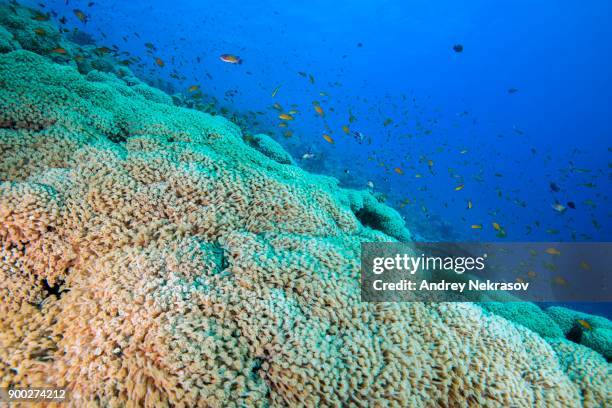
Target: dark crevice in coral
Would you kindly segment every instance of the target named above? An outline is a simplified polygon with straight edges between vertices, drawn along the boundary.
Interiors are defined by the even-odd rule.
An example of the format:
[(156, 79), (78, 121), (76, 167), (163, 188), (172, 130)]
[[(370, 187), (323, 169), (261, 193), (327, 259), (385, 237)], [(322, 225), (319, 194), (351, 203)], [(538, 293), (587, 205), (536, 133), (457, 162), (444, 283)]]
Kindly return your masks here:
[(19, 253), (19, 255), (23, 257), (26, 253), (26, 247), (29, 243), (29, 241), (25, 241), (27, 242), (22, 242), (21, 245), (16, 245), (18, 244), (11, 243), (7, 246), (7, 250), (11, 252), (15, 251)]
[(61, 295), (61, 294), (66, 291), (61, 289), (61, 285), (65, 282), (63, 280), (59, 279), (57, 281), (53, 286), (49, 285), (49, 283), (46, 278), (41, 280), (41, 284), (42, 282), (42, 287), (45, 293), (45, 298), (49, 297), (49, 296), (53, 295), (58, 299), (59, 299)]
[(224, 270), (230, 266), (229, 260), (228, 260), (224, 250), (220, 249), (220, 265), (222, 270)]
[(109, 136), (109, 140), (114, 143), (122, 143), (126, 142), (127, 138), (127, 134), (115, 134)]
[(259, 371), (261, 370), (264, 359), (260, 357), (258, 357), (254, 359), (254, 362), (251, 372), (254, 376), (258, 376), (259, 375)]
[(362, 225), (366, 226), (379, 231), (384, 231), (384, 227), (381, 223), (380, 218), (375, 212), (369, 211), (364, 207), (357, 211), (355, 215)]
[(129, 136), (129, 132), (128, 129), (124, 128), (123, 126), (119, 126), (119, 132), (112, 134), (108, 136), (109, 140), (114, 143), (122, 143), (126, 142)]
[(583, 330), (581, 326), (578, 324), (574, 324), (570, 330), (566, 335), (566, 339), (579, 344), (581, 343), (583, 334)]
[(17, 131), (18, 130), (29, 130), (39, 132), (44, 130), (55, 123), (55, 120), (44, 123), (32, 123), (20, 121), (8, 120), (0, 121), (0, 129), (8, 129)]

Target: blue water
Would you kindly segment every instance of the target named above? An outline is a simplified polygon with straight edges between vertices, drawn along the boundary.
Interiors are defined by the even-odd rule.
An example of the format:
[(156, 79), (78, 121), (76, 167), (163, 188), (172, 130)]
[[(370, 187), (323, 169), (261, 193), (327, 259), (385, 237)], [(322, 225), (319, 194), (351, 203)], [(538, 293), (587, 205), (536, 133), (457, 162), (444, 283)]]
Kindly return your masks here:
[[(130, 67), (139, 76), (170, 93), (182, 93), (189, 99), (188, 87), (198, 84), (215, 111), (239, 118), (247, 132), (272, 134), (307, 170), (336, 176), (343, 186), (366, 189), (370, 182), (375, 193), (402, 213), (411, 231), (421, 240), (604, 241), (612, 240), (610, 194), (612, 190), (612, 81), (612, 4), (606, 0), (583, 2), (559, 0), (466, 1), (345, 1), (273, 2), (215, 1), (133, 2), (60, 0), (46, 2), (46, 8), (68, 18), (66, 27), (90, 33), (99, 45), (116, 46), (143, 61)], [(286, 111), (299, 110), (287, 128), (280, 128), (275, 101)], [(240, 56), (242, 64), (226, 64), (218, 58), (225, 53)], [(350, 133), (359, 130), (372, 143), (359, 144)], [(72, 12), (77, 7), (89, 16), (84, 24)], [(312, 107), (316, 100), (326, 114), (321, 118)], [(590, 305), (605, 315), (610, 305)], [(562, 213), (552, 208), (556, 202), (566, 207)], [(452, 50), (455, 43), (464, 46), (460, 54)], [(503, 238), (491, 223), (498, 223), (504, 232)], [(152, 53), (144, 44), (148, 41), (156, 47)], [(333, 145), (323, 138), (324, 132), (334, 140)], [(156, 57), (164, 60), (164, 68), (155, 63)], [(301, 160), (305, 152), (315, 157)], [(349, 125), (349, 135), (341, 126)]]

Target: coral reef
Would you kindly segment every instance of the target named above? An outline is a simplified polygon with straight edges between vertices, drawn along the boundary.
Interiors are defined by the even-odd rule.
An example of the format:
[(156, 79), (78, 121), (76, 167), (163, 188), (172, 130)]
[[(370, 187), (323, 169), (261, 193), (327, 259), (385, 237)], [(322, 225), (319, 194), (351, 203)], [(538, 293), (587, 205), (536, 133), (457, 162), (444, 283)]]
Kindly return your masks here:
[(269, 136), (265, 134), (257, 134), (246, 139), (249, 143), (249, 144), (271, 159), (283, 164), (295, 164), (290, 154), (283, 149), (281, 145)]
[(603, 406), (610, 403), (609, 364), (601, 358), (590, 358), (590, 349), (562, 341), (551, 345), (535, 333), (471, 304), (380, 304), (360, 302), (358, 259), (361, 242), (410, 238), (400, 216), (368, 193), (339, 189), (336, 180), (276, 162), (245, 143), (239, 129), (224, 118), (174, 106), (170, 97), (129, 76), (94, 71), (80, 72), (75, 64), (59, 64), (54, 58), (33, 53), (25, 48), (0, 55), (0, 324), (0, 386), (66, 386), (71, 392), (70, 406), (390, 406)]
[(564, 337), (564, 333), (552, 318), (547, 315), (540, 307), (532, 303), (518, 302), (484, 302), (479, 305), (485, 309), (502, 317), (526, 327), (544, 337), (549, 338), (555, 338)]
[(581, 312), (558, 306), (552, 306), (547, 309), (546, 313), (560, 328), (565, 336), (575, 342), (581, 344), (594, 350), (605, 357), (608, 361), (612, 360), (612, 322), (606, 318)]

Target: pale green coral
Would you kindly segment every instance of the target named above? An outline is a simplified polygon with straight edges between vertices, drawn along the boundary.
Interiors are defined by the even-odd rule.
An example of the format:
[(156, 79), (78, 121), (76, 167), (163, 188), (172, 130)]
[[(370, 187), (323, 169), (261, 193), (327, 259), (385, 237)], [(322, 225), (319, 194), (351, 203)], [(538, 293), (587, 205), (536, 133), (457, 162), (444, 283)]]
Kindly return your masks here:
[(534, 304), (529, 302), (484, 302), (479, 305), (490, 312), (526, 327), (544, 337), (549, 337), (554, 338), (563, 337), (563, 332), (555, 322), (541, 308)]
[(0, 24), (0, 53), (8, 52), (19, 49), (21, 48), (17, 41), (16, 41), (11, 33), (2, 26)]
[(252, 146), (268, 157), (282, 164), (295, 164), (290, 154), (283, 149), (281, 145), (269, 136), (265, 134), (257, 134), (247, 139)]
[(612, 359), (612, 322), (606, 318), (581, 312), (558, 306), (548, 307), (546, 312), (549, 317), (556, 322), (566, 336), (572, 337), (581, 344), (596, 351), (609, 360)]
[[(50, 54), (49, 51), (60, 47), (65, 48), (69, 56), (74, 48), (72, 44), (64, 39), (55, 25), (49, 21), (39, 21), (34, 18), (36, 15), (34, 10), (4, 4), (0, 4), (0, 25), (7, 31), (11, 33), (15, 41), (19, 43), (21, 48), (42, 54), (46, 54), (57, 59), (65, 59), (64, 56)], [(39, 35), (35, 30), (42, 30)]]

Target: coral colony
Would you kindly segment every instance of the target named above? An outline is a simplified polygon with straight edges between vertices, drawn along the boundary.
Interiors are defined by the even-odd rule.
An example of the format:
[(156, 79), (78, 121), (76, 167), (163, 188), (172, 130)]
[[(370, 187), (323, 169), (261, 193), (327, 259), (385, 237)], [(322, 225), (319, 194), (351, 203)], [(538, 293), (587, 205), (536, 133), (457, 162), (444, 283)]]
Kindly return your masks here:
[[(3, 5), (0, 10), (0, 387), (56, 386), (69, 389), (68, 406), (383, 406), (604, 406), (610, 402), (610, 321), (583, 316), (591, 325), (571, 335), (578, 313), (561, 308), (534, 312), (530, 305), (484, 307), (467, 303), (369, 303), (360, 301), (359, 254), (360, 242), (407, 241), (412, 237), (398, 213), (376, 200), (369, 192), (340, 189), (335, 179), (307, 173), (293, 164), (290, 156), (264, 135), (257, 135), (257, 143), (246, 143), (239, 128), (224, 118), (177, 106), (170, 96), (141, 82), (126, 67), (64, 38), (51, 22), (34, 20), (30, 9)], [(41, 26), (48, 35), (41, 37), (31, 32)]]

